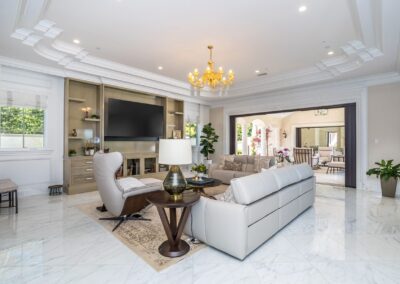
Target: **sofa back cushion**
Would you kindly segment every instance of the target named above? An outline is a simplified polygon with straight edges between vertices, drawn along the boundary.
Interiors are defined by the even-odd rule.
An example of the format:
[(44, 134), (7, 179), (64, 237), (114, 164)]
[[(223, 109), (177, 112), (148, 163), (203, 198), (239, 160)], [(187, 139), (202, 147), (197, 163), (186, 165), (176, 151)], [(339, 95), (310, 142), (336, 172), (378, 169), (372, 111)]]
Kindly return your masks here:
[(314, 174), (314, 173), (310, 165), (305, 163), (303, 164), (295, 165), (294, 168), (296, 172), (296, 173), (300, 179), (300, 180), (304, 180), (309, 178), (313, 176)]
[(284, 167), (275, 169), (271, 169), (269, 172), (274, 176), (279, 189), (281, 189), (287, 186), (297, 182), (301, 180), (296, 170), (295, 169), (296, 166), (286, 166), (288, 167)]
[(239, 178), (236, 178), (231, 181), (231, 186), (235, 201), (240, 204), (246, 205), (250, 204), (271, 194), (275, 192), (279, 189), (278, 185), (274, 176), (271, 172), (263, 172)]

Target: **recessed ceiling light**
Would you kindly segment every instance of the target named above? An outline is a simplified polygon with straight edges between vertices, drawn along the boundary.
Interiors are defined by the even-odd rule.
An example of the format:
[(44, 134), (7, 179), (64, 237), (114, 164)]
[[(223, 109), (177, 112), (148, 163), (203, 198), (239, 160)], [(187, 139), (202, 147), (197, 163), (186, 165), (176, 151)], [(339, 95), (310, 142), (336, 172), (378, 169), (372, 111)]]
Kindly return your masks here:
[(72, 41), (76, 44), (80, 44), (80, 40), (79, 39), (75, 39)]
[(298, 11), (301, 13), (306, 11), (307, 10), (307, 6), (303, 5), (299, 7)]
[(334, 51), (330, 51), (326, 54), (330, 55), (330, 56), (335, 54)]
[(163, 70), (163, 66), (158, 66), (158, 70)]
[(255, 73), (258, 74), (260, 73), (260, 70), (255, 70)]

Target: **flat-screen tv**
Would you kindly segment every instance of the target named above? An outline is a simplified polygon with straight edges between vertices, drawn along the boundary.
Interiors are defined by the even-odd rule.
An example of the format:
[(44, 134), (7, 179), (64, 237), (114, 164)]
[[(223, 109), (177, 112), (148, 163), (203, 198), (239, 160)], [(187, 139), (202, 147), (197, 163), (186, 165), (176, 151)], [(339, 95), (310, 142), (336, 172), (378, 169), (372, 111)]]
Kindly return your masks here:
[(164, 136), (164, 107), (162, 106), (134, 102), (115, 99), (107, 99), (105, 106), (105, 141), (156, 141)]

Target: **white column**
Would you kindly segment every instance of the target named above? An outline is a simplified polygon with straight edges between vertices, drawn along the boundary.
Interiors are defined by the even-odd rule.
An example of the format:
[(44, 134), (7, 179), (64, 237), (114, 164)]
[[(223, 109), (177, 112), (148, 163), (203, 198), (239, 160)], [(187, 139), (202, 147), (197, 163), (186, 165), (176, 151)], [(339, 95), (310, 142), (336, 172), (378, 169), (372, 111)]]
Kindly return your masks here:
[(241, 122), (242, 132), (242, 154), (244, 155), (248, 155), (248, 151), (247, 138), (247, 126), (245, 122), (243, 122), (242, 124)]
[(261, 127), (261, 153), (259, 154), (263, 155), (266, 155), (266, 129), (265, 127)]

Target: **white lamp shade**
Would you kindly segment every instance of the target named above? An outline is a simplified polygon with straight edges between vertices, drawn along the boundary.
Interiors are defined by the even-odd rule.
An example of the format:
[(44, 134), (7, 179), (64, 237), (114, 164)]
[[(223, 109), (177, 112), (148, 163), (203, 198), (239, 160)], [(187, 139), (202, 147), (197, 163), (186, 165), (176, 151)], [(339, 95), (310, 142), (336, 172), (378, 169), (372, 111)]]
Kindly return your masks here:
[(159, 139), (159, 164), (174, 165), (186, 165), (192, 163), (192, 154), (191, 143), (190, 139)]

